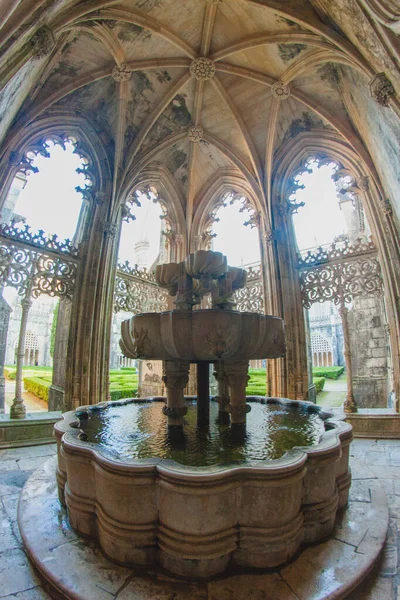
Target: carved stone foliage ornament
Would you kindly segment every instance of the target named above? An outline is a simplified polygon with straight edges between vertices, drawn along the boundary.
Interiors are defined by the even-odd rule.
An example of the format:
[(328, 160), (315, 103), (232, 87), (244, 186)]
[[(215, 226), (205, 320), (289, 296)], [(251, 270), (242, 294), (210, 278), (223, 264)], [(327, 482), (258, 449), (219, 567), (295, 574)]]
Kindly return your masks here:
[(203, 138), (204, 133), (202, 128), (199, 126), (191, 126), (188, 131), (188, 139), (192, 142), (197, 143), (195, 142), (200, 142)]
[(47, 27), (43, 26), (36, 31), (33, 35), (30, 40), (30, 45), (33, 51), (34, 56), (38, 59), (40, 59), (50, 55), (54, 48), (55, 48), (56, 42), (55, 38), (51, 30)]
[(116, 82), (127, 81), (131, 78), (132, 70), (131, 68), (128, 64), (124, 63), (119, 66), (115, 66), (112, 70), (111, 76)]
[(392, 84), (385, 74), (383, 72), (377, 74), (370, 83), (370, 89), (372, 97), (382, 106), (388, 106), (390, 100), (395, 94), (395, 90)]
[(22, 229), (13, 224), (4, 224), (4, 223), (0, 225), (0, 236), (6, 238), (11, 241), (21, 242), (26, 245), (41, 249), (46, 249), (73, 256), (77, 256), (78, 252), (78, 248), (73, 245), (70, 239), (60, 240), (56, 234), (55, 234), (48, 238), (42, 229), (37, 232), (32, 232), (30, 225), (24, 225)]
[(153, 349), (148, 336), (148, 331), (142, 328), (139, 330), (134, 329), (134, 333), (133, 354), (138, 358), (143, 358), (147, 355), (152, 353)]
[(349, 238), (344, 238), (324, 247), (320, 246), (313, 250), (309, 250), (300, 256), (298, 258), (297, 267), (301, 269), (307, 266), (315, 266), (326, 263), (336, 259), (344, 259), (364, 255), (368, 253), (376, 253), (377, 249), (371, 238), (369, 240), (360, 238), (355, 241), (355, 243), (350, 243)]
[(207, 81), (211, 79), (215, 74), (215, 66), (214, 62), (210, 59), (206, 57), (200, 57), (193, 60), (190, 66), (190, 73), (194, 79), (201, 81)]
[(114, 312), (122, 311), (137, 314), (147, 312), (160, 312), (167, 310), (168, 304), (167, 302), (168, 292), (158, 287), (155, 282), (154, 274), (145, 269), (141, 269), (136, 265), (132, 266), (127, 262), (118, 264), (116, 282), (114, 296)]
[(380, 266), (378, 260), (374, 257), (361, 257), (356, 260), (328, 264), (305, 271), (300, 271), (300, 282), (302, 303), (305, 308), (310, 308), (312, 304), (317, 302), (332, 301), (336, 304), (343, 302), (351, 302), (354, 297), (372, 294), (378, 294), (382, 292), (383, 285)]
[(288, 98), (290, 95), (290, 88), (287, 84), (286, 86), (282, 81), (276, 81), (271, 87), (271, 92), (273, 96), (274, 97), (280, 100), (284, 100)]
[(59, 256), (38, 249), (30, 248), (4, 240), (0, 242), (0, 287), (6, 285), (15, 288), (20, 296), (24, 297), (28, 295), (36, 298), (43, 294), (72, 299), (77, 271), (77, 265), (75, 261), (69, 260), (65, 257)]

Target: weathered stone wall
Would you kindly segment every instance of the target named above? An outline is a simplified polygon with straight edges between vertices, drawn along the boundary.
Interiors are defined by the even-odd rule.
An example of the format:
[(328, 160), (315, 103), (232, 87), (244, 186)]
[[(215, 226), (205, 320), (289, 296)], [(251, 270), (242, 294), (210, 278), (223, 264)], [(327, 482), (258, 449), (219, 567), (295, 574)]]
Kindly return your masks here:
[(388, 357), (387, 336), (385, 326), (385, 319), (380, 298), (370, 296), (362, 298), (356, 298), (353, 303), (353, 307), (349, 312), (348, 318), (350, 333), (350, 341), (352, 358), (354, 395), (359, 408), (385, 408), (388, 404), (389, 385), (388, 374)]

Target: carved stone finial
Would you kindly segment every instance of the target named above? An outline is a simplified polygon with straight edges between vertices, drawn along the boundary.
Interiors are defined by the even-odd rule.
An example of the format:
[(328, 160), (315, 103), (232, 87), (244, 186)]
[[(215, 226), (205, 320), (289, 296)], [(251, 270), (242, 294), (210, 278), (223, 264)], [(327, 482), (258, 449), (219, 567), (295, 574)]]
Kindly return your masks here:
[(42, 26), (34, 33), (30, 40), (30, 44), (32, 48), (34, 56), (38, 59), (44, 58), (50, 54), (56, 45), (56, 41), (52, 31), (46, 26)]
[(390, 98), (394, 96), (395, 92), (394, 88), (392, 84), (385, 74), (383, 72), (377, 74), (371, 81), (369, 85), (372, 97), (382, 106), (388, 106)]
[(112, 70), (111, 76), (115, 81), (119, 82), (123, 81), (127, 81), (131, 78), (132, 70), (129, 66), (128, 64), (124, 63), (120, 65), (122, 66), (115, 66)]
[(208, 81), (214, 76), (215, 72), (215, 66), (214, 62), (210, 59), (206, 57), (200, 57), (193, 60), (190, 66), (190, 73), (194, 79), (202, 81)]
[(359, 177), (356, 183), (358, 188), (363, 191), (368, 191), (369, 189), (369, 180), (368, 176), (362, 176), (360, 177)]
[(276, 81), (271, 87), (271, 92), (274, 97), (280, 100), (284, 100), (288, 98), (290, 95), (290, 88), (287, 84), (286, 86), (282, 81)]
[(202, 128), (199, 126), (191, 126), (188, 131), (188, 139), (192, 142), (200, 142), (203, 138), (204, 133)]

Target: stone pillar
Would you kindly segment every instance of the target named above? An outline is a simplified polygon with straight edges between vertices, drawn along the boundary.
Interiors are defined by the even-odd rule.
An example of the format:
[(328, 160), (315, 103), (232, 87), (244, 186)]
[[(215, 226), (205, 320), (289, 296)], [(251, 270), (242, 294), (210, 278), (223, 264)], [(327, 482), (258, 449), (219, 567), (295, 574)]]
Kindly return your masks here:
[(339, 311), (342, 321), (344, 340), (344, 352), (347, 376), (347, 392), (346, 399), (344, 403), (344, 412), (349, 413), (357, 412), (357, 406), (354, 397), (352, 375), (351, 350), (350, 349), (350, 339), (348, 321), (348, 309), (345, 305), (344, 300), (342, 299)]
[(5, 388), (4, 365), (6, 352), (7, 336), (8, 331), (9, 319), (11, 308), (8, 304), (3, 297), (0, 297), (0, 414), (4, 413), (5, 407)]
[(15, 397), (12, 405), (10, 409), (10, 418), (21, 419), (26, 417), (26, 408), (23, 401), (22, 394), (23, 389), (22, 372), (24, 363), (25, 345), (27, 323), (30, 309), (32, 305), (32, 301), (29, 296), (28, 296), (21, 301), (22, 312), (19, 337), (17, 355), (16, 374)]
[(208, 423), (210, 414), (210, 405), (209, 382), (209, 363), (205, 362), (197, 363), (197, 424)]
[(250, 406), (246, 404), (246, 389), (249, 378), (248, 371), (249, 361), (240, 361), (238, 362), (225, 362), (225, 370), (230, 396), (230, 403), (228, 409), (231, 416), (231, 421), (232, 425), (236, 424), (240, 424), (244, 425), (246, 422), (246, 414), (252, 410)]
[(218, 394), (217, 398), (219, 405), (219, 420), (222, 422), (229, 422), (229, 413), (228, 406), (230, 401), (229, 394), (228, 384), (223, 361), (220, 361), (214, 365), (214, 375), (217, 380), (218, 384)]
[(67, 298), (60, 301), (58, 312), (54, 346), (52, 383), (49, 389), (49, 396), (48, 405), (49, 411), (65, 410), (64, 401), (64, 394), (66, 374), (66, 364), (68, 352), (68, 344), (72, 304)]
[(167, 405), (163, 408), (163, 412), (168, 418), (168, 426), (179, 427), (183, 427), (183, 418), (187, 411), (184, 398), (184, 389), (188, 382), (189, 374), (189, 362), (168, 360), (163, 362), (163, 382), (165, 383), (167, 394)]

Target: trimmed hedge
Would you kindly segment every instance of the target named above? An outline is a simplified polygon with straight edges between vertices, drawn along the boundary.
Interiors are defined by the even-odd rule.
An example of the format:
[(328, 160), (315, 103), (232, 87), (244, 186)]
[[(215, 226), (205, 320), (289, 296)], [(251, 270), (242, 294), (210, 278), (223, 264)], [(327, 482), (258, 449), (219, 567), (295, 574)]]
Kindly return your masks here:
[(344, 366), (333, 366), (331, 367), (317, 367), (313, 368), (313, 376), (320, 377), (324, 377), (328, 379), (332, 379), (337, 380), (344, 372)]
[(25, 377), (23, 380), (25, 390), (31, 393), (45, 401), (48, 402), (49, 389), (51, 384), (51, 379), (47, 378), (33, 377)]
[(325, 377), (313, 377), (313, 383), (316, 387), (316, 393), (318, 394), (319, 392), (323, 390), (325, 382)]
[(138, 397), (138, 389), (136, 388), (120, 388), (118, 389), (110, 389), (110, 397), (112, 401), (129, 398), (134, 398)]
[(250, 396), (255, 395), (266, 396), (266, 369), (249, 369), (249, 374), (250, 378), (246, 388), (246, 395)]

